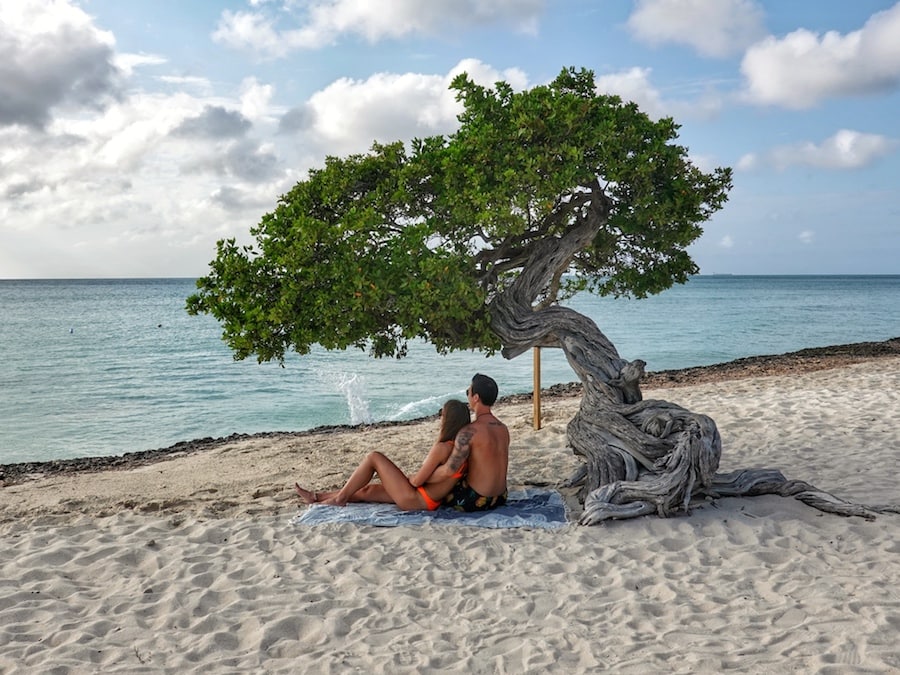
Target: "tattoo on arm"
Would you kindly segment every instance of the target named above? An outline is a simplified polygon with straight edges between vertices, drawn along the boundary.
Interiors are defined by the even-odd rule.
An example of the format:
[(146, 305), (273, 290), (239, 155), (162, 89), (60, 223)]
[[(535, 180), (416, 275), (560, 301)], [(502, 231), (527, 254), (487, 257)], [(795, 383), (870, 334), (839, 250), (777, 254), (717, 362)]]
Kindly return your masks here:
[(474, 432), (469, 429), (465, 429), (458, 433), (455, 441), (453, 450), (447, 461), (448, 466), (454, 471), (457, 471), (467, 459), (470, 453), (471, 448), (470, 443)]

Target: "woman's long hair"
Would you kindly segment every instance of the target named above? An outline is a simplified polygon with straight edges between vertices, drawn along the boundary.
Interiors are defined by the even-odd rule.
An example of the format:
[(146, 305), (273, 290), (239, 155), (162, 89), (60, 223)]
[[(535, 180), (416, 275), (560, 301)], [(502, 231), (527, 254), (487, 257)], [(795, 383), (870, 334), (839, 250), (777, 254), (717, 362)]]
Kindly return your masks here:
[(455, 399), (452, 399), (445, 402), (442, 408), (441, 414), (442, 418), (439, 437), (439, 441), (443, 442), (453, 440), (461, 429), (472, 421), (467, 404)]

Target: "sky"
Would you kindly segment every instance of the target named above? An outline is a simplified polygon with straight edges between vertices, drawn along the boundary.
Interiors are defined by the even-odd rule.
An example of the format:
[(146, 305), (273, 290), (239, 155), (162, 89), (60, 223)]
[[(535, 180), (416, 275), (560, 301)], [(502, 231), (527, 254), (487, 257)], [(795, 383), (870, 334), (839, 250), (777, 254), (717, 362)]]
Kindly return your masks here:
[(670, 115), (681, 125), (679, 141), (702, 170), (732, 166), (735, 182), (726, 206), (704, 225), (704, 234), (688, 249), (704, 274), (898, 274), (900, 264), (900, 2), (865, 0), (572, 0), (259, 0), (215, 2), (207, 0), (19, 0), (0, 3), (0, 278), (199, 277), (207, 272), (218, 239), (231, 237), (250, 242), (249, 231), (309, 169), (321, 166), (326, 156), (365, 152), (372, 144), (454, 132), (460, 109), (447, 85), (461, 71), (487, 87), (501, 79), (520, 90), (547, 83), (568, 66), (593, 70), (598, 91), (634, 101), (654, 119)]

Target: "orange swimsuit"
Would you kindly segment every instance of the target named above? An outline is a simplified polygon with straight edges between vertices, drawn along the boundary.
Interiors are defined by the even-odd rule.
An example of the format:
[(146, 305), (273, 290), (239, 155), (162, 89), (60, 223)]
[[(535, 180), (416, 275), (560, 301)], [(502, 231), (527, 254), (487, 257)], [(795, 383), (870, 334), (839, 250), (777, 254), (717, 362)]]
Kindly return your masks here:
[[(418, 486), (417, 490), (421, 495), (426, 505), (427, 510), (432, 511), (437, 509), (441, 505), (441, 501), (436, 501), (430, 497), (423, 486)], [(452, 477), (455, 479), (460, 479), (465, 475), (467, 468), (467, 461), (464, 461), (459, 469)]]

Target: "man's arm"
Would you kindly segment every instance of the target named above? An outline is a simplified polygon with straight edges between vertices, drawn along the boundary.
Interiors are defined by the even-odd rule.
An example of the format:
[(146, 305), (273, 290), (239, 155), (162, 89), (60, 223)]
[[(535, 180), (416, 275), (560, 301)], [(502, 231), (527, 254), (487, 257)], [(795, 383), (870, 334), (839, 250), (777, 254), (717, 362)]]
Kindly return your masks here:
[(468, 458), (471, 450), (471, 441), (475, 432), (471, 427), (466, 427), (458, 433), (454, 443), (454, 448), (446, 462), (440, 466), (436, 468), (429, 479), (429, 482), (436, 482), (450, 478), (454, 475)]

